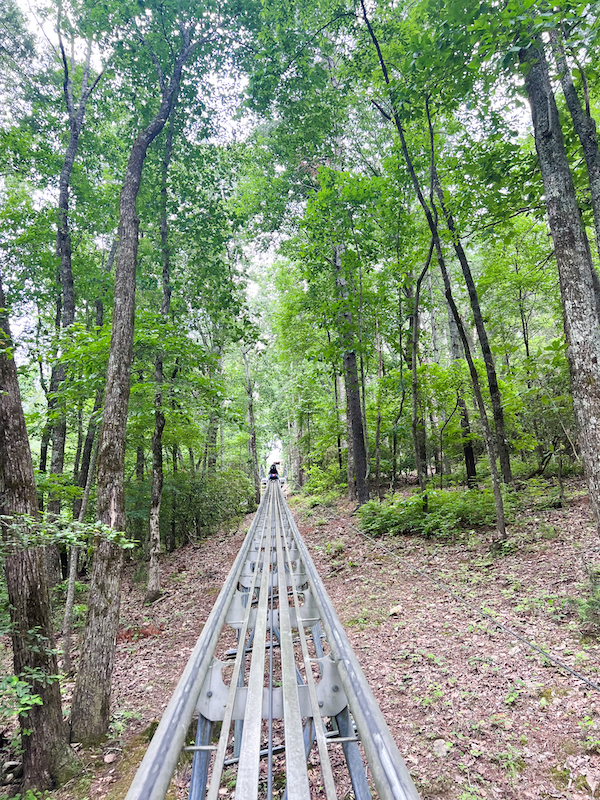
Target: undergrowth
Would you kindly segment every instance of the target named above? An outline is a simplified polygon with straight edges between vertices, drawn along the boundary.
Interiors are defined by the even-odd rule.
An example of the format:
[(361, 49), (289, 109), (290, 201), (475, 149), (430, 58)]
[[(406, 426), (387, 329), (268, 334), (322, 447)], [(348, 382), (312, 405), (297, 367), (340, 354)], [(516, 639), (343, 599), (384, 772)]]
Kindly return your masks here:
[[(489, 489), (464, 491), (444, 490), (431, 490), (427, 492), (427, 510), (424, 510), (423, 496), (420, 492), (407, 497), (395, 496), (382, 502), (370, 501), (362, 506), (359, 512), (362, 529), (374, 536), (391, 535), (419, 535), (427, 537), (453, 538), (463, 530), (469, 530), (474, 528), (494, 526), (496, 518), (493, 494)], [(505, 512), (508, 520), (513, 516), (516, 504), (515, 498), (508, 494), (505, 498)]]
[(578, 609), (581, 620), (585, 624), (600, 631), (600, 565), (592, 566), (587, 565), (586, 568), (589, 582), (586, 587), (586, 596), (578, 601)]

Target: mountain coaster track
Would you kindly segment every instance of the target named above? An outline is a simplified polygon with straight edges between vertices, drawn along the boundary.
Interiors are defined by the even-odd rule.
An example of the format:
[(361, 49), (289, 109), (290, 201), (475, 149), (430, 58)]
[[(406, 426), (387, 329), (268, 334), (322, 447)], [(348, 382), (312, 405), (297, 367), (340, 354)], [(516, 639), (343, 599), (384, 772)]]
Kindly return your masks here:
[[(285, 800), (335, 799), (347, 796), (350, 781), (355, 800), (367, 800), (373, 796), (388, 800), (418, 800), (418, 795), (287, 506), (278, 480), (270, 480), (251, 526), (131, 786), (125, 800), (164, 800), (183, 749), (193, 753), (189, 800), (218, 800), (235, 783), (235, 800), (281, 797)], [(186, 744), (189, 727), (197, 715), (195, 744)]]

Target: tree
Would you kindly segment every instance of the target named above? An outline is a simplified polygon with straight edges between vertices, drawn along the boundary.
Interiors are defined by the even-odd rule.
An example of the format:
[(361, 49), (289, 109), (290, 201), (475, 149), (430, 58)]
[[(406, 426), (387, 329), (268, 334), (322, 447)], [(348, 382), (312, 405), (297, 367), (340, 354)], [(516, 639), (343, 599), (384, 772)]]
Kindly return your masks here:
[(4, 292), (0, 280), (0, 524), (6, 554), (5, 569), (11, 615), (11, 633), (15, 674), (29, 685), (31, 694), (40, 700), (20, 716), (22, 736), (24, 781), (25, 787), (52, 788), (73, 776), (78, 770), (77, 760), (68, 743), (67, 732), (63, 722), (57, 660), (52, 629), (50, 601), (43, 548), (39, 546), (28, 547), (19, 542), (16, 533), (38, 519), (37, 495), (30, 449), (21, 400)]
[(591, 254), (577, 201), (574, 185), (563, 141), (560, 119), (551, 83), (543, 44), (539, 36), (533, 36), (528, 44), (519, 49), (519, 61), (524, 67), (526, 88), (530, 104), (536, 145), (545, 191), (546, 208), (559, 272), (565, 331), (568, 345), (567, 352), (570, 367), (575, 414), (579, 430), (579, 442), (589, 487), (591, 504), (597, 525), (600, 527), (600, 321), (594, 288)]
[[(166, 77), (156, 52), (149, 47), (149, 55), (156, 68), (161, 94), (160, 108), (138, 135), (132, 147), (120, 197), (119, 249), (117, 258), (111, 344), (98, 457), (97, 502), (98, 519), (116, 530), (125, 530), (124, 476), (125, 454), (125, 437), (133, 346), (135, 291), (139, 220), (135, 206), (145, 158), (149, 146), (160, 133), (168, 120), (181, 79), (185, 63), (199, 46), (209, 40), (207, 35), (200, 35), (195, 20), (187, 25), (179, 23), (178, 40), (170, 75)], [(71, 722), (71, 737), (77, 741), (92, 742), (104, 736), (109, 724), (110, 690), (120, 603), (122, 549), (106, 540), (99, 543), (95, 553), (87, 621), (81, 648), (81, 658), (73, 699)], [(147, 45), (143, 32), (139, 30), (138, 35), (143, 45)]]
[[(155, 425), (152, 440), (152, 478), (149, 537), (150, 545), (150, 559), (147, 590), (145, 600), (148, 604), (154, 602), (160, 595), (160, 553), (161, 547), (159, 519), (164, 479), (163, 474), (163, 454), (162, 437), (165, 425), (165, 418), (163, 410), (163, 386), (164, 380), (163, 353), (159, 352), (155, 361), (155, 370), (156, 390), (154, 402), (155, 410)], [(167, 134), (161, 172), (161, 218), (160, 225), (162, 260), (162, 299), (160, 311), (163, 320), (167, 321), (169, 315), (171, 298), (170, 253), (168, 234), (167, 182), (173, 147), (173, 122), (171, 121)], [(173, 104), (177, 103), (174, 97)]]

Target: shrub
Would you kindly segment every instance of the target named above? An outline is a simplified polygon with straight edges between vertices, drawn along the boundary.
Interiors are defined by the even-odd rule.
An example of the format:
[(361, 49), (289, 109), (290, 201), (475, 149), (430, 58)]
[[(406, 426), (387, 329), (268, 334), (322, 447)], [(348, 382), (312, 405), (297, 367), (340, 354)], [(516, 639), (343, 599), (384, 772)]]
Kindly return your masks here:
[(423, 496), (420, 492), (407, 498), (395, 496), (382, 502), (371, 501), (363, 505), (359, 511), (362, 529), (375, 536), (407, 534), (446, 538), (454, 536), (462, 529), (494, 525), (496, 520), (494, 499), (491, 490), (477, 490), (464, 491), (430, 490), (427, 494), (427, 511), (423, 511)]
[(175, 507), (175, 524), (180, 542), (198, 539), (221, 530), (229, 531), (235, 529), (244, 515), (255, 510), (254, 487), (250, 478), (244, 472), (230, 469), (191, 476), (184, 472), (170, 474), (165, 484), (160, 520), (163, 537), (167, 537), (171, 524), (174, 505)]

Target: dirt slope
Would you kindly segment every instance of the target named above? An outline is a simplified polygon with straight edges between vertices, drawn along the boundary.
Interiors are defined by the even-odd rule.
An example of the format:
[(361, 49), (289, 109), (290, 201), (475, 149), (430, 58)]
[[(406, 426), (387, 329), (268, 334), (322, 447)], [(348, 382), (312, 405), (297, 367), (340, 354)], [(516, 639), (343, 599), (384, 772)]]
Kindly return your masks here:
[[(356, 531), (349, 507), (307, 509), (292, 503), (300, 528), (365, 673), (423, 798), (567, 798), (571, 800), (600, 796), (600, 694), (494, 626), (422, 576), (409, 569), (409, 564), (444, 582), (473, 605), (481, 607), (594, 682), (600, 684), (600, 640), (583, 630), (571, 599), (580, 596), (585, 579), (584, 563), (600, 563), (600, 542), (592, 524), (586, 500), (576, 495), (564, 509), (534, 513), (511, 528), (511, 546), (503, 556), (490, 556), (491, 534), (479, 533), (451, 546), (406, 536), (385, 542), (405, 563)], [(117, 800), (125, 795), (154, 723), (161, 716), (242, 541), (244, 529), (234, 535), (217, 537), (164, 557), (164, 596), (149, 609), (142, 606), (144, 585), (133, 580), (136, 564), (126, 569), (114, 681), (112, 738), (100, 750), (81, 752), (87, 775), (48, 797), (58, 800)], [(183, 793), (190, 767), (181, 768), (173, 795)]]

